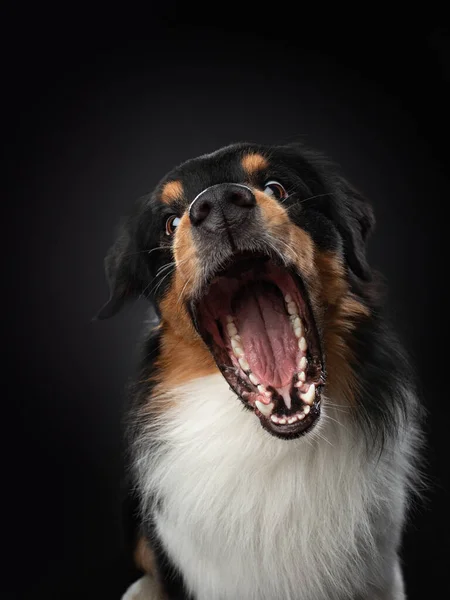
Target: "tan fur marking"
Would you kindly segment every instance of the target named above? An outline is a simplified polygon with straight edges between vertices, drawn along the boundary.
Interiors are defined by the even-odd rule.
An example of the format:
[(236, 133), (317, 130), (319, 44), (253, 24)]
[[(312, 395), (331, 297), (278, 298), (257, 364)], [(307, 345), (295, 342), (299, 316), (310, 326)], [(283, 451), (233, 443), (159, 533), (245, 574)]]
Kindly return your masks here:
[(260, 171), (268, 167), (268, 163), (267, 159), (263, 156), (257, 153), (252, 153), (244, 156), (241, 161), (241, 164), (244, 170), (247, 174), (249, 178), (251, 178)]
[(139, 539), (134, 552), (134, 560), (137, 567), (144, 572), (148, 574), (155, 575), (156, 571), (155, 559), (154, 554), (147, 541), (145, 537), (143, 536), (139, 538)]
[(184, 192), (182, 183), (177, 180), (173, 180), (175, 181), (170, 181), (165, 184), (161, 193), (161, 201), (168, 204), (178, 199), (182, 198)]
[(348, 342), (358, 321), (371, 315), (369, 309), (360, 302), (350, 293), (345, 276), (345, 270), (341, 260), (338, 256), (330, 252), (317, 252), (315, 262), (317, 266), (318, 281), (320, 282), (319, 301), (324, 308), (324, 343), (327, 360), (327, 386), (329, 390), (329, 394), (349, 405), (355, 405), (355, 397), (358, 390), (358, 383), (351, 366), (354, 358)]
[(185, 299), (191, 296), (200, 270), (191, 231), (190, 221), (188, 215), (184, 214), (176, 231), (174, 243), (174, 252), (176, 267), (172, 284), (161, 303), (161, 322), (159, 326), (161, 330), (161, 349), (157, 361), (157, 384), (155, 388), (154, 397), (158, 399), (153, 403), (152, 410), (156, 412), (161, 412), (167, 410), (167, 403), (172, 401), (164, 395), (166, 385), (177, 386), (196, 378), (202, 377), (218, 371), (217, 367), (212, 356), (203, 341), (195, 330), (185, 307)]
[(171, 386), (177, 386), (191, 380), (209, 375), (217, 372), (217, 367), (207, 347), (192, 327), (191, 340), (177, 333), (168, 323), (162, 333), (161, 350), (157, 363), (160, 370), (158, 379), (164, 382), (169, 382)]
[(156, 585), (157, 597), (160, 600), (168, 600), (167, 596), (162, 588), (156, 564), (154, 553), (145, 537), (143, 536), (139, 538), (134, 554), (134, 560), (137, 567), (139, 569), (151, 577), (152, 577)]
[(286, 210), (278, 201), (258, 190), (254, 189), (255, 196), (263, 218), (264, 227), (271, 237), (274, 244), (279, 250), (282, 255), (296, 264), (299, 268), (303, 276), (307, 281), (315, 276), (314, 257), (314, 244), (309, 234), (293, 224), (288, 215)]

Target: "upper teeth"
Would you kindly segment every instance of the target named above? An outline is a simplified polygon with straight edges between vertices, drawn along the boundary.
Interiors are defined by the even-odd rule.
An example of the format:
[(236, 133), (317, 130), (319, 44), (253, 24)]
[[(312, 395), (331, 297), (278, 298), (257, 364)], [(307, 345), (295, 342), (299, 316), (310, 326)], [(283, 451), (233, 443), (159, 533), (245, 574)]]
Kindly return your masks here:
[(241, 338), (238, 334), (238, 331), (231, 315), (227, 315), (226, 319), (227, 323), (227, 331), (229, 335), (233, 352), (236, 357), (239, 361), (239, 363), (244, 371), (248, 371), (249, 367), (248, 363), (244, 356), (244, 352), (240, 342), (242, 342)]
[(227, 326), (227, 329), (228, 333), (230, 336), (231, 337), (237, 334), (237, 329), (233, 322), (229, 322)]
[(287, 310), (290, 315), (294, 315), (298, 314), (297, 311), (297, 309), (294, 303), (291, 302), (287, 304)]
[(250, 381), (255, 385), (259, 385), (259, 379), (252, 373), (250, 373), (249, 376)]
[(286, 307), (292, 326), (295, 335), (299, 341), (298, 343), (299, 349), (303, 352), (305, 352), (307, 348), (307, 343), (304, 337), (304, 329), (302, 321), (299, 315), (297, 307), (293, 300), (291, 295), (287, 294), (285, 297)]
[(241, 346), (239, 342), (235, 337), (231, 337), (231, 344), (234, 351), (237, 348), (241, 348)]
[(244, 371), (249, 371), (249, 365), (246, 359), (242, 357), (238, 359), (238, 361), (241, 367)]

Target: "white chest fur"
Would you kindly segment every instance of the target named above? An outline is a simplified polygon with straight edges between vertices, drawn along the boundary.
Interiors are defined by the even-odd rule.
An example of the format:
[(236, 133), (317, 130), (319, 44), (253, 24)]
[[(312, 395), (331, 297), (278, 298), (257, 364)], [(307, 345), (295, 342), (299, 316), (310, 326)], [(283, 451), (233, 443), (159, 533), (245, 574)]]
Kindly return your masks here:
[[(174, 391), (177, 400), (160, 421), (141, 435), (137, 465), (141, 488), (148, 499), (155, 495), (163, 499), (163, 508), (157, 518), (157, 529), (173, 561), (182, 570), (187, 584), (199, 600), (327, 600), (352, 597), (354, 591), (362, 587), (368, 557), (373, 553), (373, 537), (369, 520), (370, 509), (376, 504), (390, 503), (392, 482), (389, 474), (396, 476), (383, 460), (374, 465), (365, 459), (362, 443), (343, 410), (325, 409), (319, 427), (303, 438), (289, 442), (275, 438), (262, 429), (256, 416), (243, 408), (220, 374), (196, 380)], [(147, 453), (146, 436), (159, 439), (164, 443), (157, 453)], [(363, 560), (358, 545), (363, 539), (368, 553)]]

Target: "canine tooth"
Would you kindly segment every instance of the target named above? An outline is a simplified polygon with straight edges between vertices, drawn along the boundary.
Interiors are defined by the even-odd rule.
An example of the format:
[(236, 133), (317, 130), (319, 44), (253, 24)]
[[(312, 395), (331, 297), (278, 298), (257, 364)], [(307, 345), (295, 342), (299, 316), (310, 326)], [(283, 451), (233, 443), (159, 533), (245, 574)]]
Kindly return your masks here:
[(241, 367), (244, 371), (249, 371), (249, 365), (245, 358), (239, 358), (239, 360), (238, 361)]
[(260, 393), (261, 394), (265, 394), (263, 393), (267, 391), (264, 385), (258, 385), (257, 388)]
[(304, 355), (299, 362), (299, 370), (302, 371), (306, 371), (307, 363), (307, 359)]
[(292, 298), (291, 295), (287, 294), (285, 297), (285, 302), (288, 304), (292, 302)]
[(295, 415), (292, 416), (287, 419), (288, 424), (292, 424), (293, 423), (297, 420), (297, 416)]
[(300, 397), (306, 404), (311, 405), (313, 404), (315, 397), (315, 385), (311, 384), (307, 392), (303, 393), (300, 393)]
[(227, 331), (230, 336), (231, 337), (237, 334), (237, 329), (234, 323), (230, 322), (227, 326)]
[(307, 347), (307, 343), (305, 338), (303, 337), (301, 337), (298, 343), (298, 345), (301, 351), (304, 352), (306, 351)]
[(298, 374), (298, 377), (301, 382), (305, 382), (306, 380), (306, 375), (304, 371), (300, 371)]
[(303, 407), (303, 412), (306, 416), (310, 411), (310, 407), (311, 406), (307, 405)]
[(279, 418), (275, 415), (272, 414), (270, 418), (271, 418), (271, 419), (274, 423), (278, 423), (279, 422)]
[(257, 400), (256, 399), (255, 404), (259, 411), (266, 416), (272, 415), (271, 414), (275, 404), (272, 403), (266, 405)]
[(249, 378), (252, 383), (257, 386), (258, 384), (259, 386), (259, 381), (257, 377), (252, 373), (250, 373)]
[(297, 315), (297, 309), (294, 303), (289, 303), (287, 306), (287, 310), (290, 315)]

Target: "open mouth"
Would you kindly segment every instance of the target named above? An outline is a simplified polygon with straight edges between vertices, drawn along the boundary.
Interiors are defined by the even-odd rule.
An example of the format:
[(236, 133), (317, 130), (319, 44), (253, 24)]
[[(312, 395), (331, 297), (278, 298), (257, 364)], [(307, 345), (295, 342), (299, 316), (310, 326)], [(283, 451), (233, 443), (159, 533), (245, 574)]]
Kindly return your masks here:
[(301, 278), (295, 273), (276, 263), (268, 257), (241, 256), (213, 278), (200, 300), (191, 307), (194, 321), (198, 331), (209, 348), (223, 376), (247, 408), (254, 410), (264, 428), (277, 437), (291, 439), (306, 433), (315, 425), (320, 415), (321, 392), (325, 381), (325, 371), (318, 333)]

